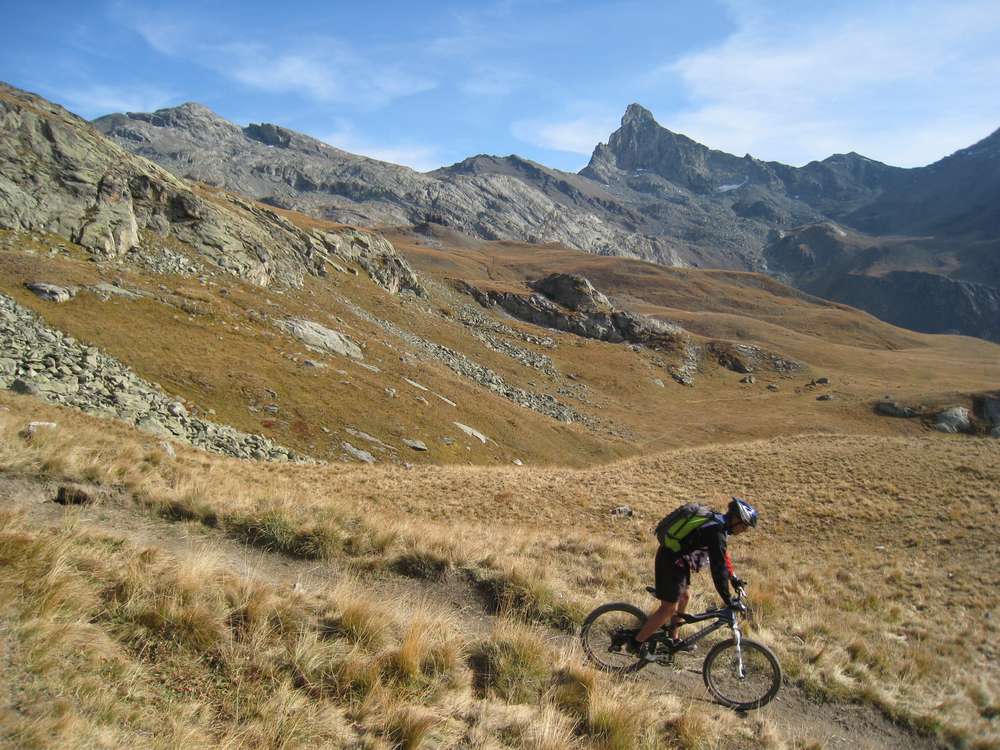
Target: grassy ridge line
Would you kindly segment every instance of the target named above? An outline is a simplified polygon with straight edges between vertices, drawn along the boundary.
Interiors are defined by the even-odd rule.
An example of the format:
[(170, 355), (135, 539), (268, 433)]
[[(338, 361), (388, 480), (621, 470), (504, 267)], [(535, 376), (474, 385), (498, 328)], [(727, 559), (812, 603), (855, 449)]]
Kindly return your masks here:
[[(393, 513), (410, 517), (385, 547), (358, 542), (360, 564), (421, 566), (432, 575), (491, 557), (494, 571), (512, 565), (530, 580), (545, 570), (539, 601), (570, 601), (589, 592), (591, 602), (632, 595), (648, 578), (649, 538), (641, 523), (613, 526), (606, 514), (610, 499), (599, 488), (612, 486), (635, 506), (642, 519), (652, 520), (666, 497), (707, 499), (721, 487), (741, 487), (766, 500), (767, 524), (749, 547), (733, 549), (739, 566), (754, 578), (753, 599), (764, 619), (761, 636), (779, 651), (789, 673), (819, 696), (872, 701), (892, 716), (972, 747), (995, 747), (996, 737), (989, 723), (999, 703), (988, 650), (997, 633), (994, 621), (977, 617), (996, 549), (990, 546), (986, 527), (965, 521), (969, 509), (993, 519), (1000, 504), (996, 472), (998, 445), (990, 441), (946, 438), (882, 440), (832, 436), (679, 451), (584, 472), (554, 470), (523, 472), (448, 469), (360, 472), (333, 466), (292, 471), (214, 460), (183, 450), (177, 462), (164, 462), (156, 449), (142, 448), (126, 430), (118, 437), (93, 432), (93, 420), (74, 418), (74, 437), (45, 445), (46, 437), (4, 463), (24, 469), (126, 483), (135, 492), (177, 499), (188, 497), (235, 515), (265, 506), (302, 531), (324, 513), (356, 518), (363, 508), (368, 529), (392, 527), (372, 498), (399, 499)], [(528, 533), (529, 505), (539, 525), (539, 497), (544, 497), (543, 529)], [(468, 518), (491, 512), (489, 526)]]

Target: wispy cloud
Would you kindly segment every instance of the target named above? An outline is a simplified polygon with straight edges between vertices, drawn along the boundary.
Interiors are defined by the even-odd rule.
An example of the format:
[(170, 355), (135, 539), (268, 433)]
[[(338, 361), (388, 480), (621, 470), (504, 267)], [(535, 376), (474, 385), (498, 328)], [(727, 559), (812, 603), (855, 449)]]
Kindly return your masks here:
[(513, 122), (510, 131), (515, 137), (534, 146), (579, 154), (589, 155), (597, 144), (602, 141), (617, 127), (618, 117), (609, 113), (599, 113), (561, 120), (524, 119)]
[(379, 143), (360, 134), (353, 125), (341, 119), (337, 124), (338, 130), (317, 137), (326, 143), (342, 150), (379, 160), (407, 166), (417, 171), (426, 172), (442, 166), (440, 154), (436, 147), (415, 143)]
[[(755, 3), (731, 2), (739, 29), (722, 43), (664, 65), (651, 75), (666, 85), (680, 79), (694, 104), (685, 110), (673, 112), (664, 124), (718, 148), (799, 163), (837, 151), (855, 150), (888, 162), (908, 166), (927, 163), (990, 133), (1000, 122), (1000, 98), (984, 95), (1000, 78), (1000, 15), (993, 0), (968, 0), (945, 5), (925, 2), (904, 6), (856, 7), (848, 14), (833, 10), (792, 21)], [(899, 121), (913, 123), (900, 128)]]
[(72, 111), (86, 118), (92, 118), (112, 112), (139, 111), (150, 111), (164, 107), (176, 101), (175, 95), (165, 90), (143, 86), (112, 86), (94, 83), (48, 87), (46, 93), (61, 102)]
[(414, 73), (392, 62), (384, 62), (376, 51), (364, 53), (354, 48), (346, 40), (328, 36), (314, 35), (289, 41), (277, 37), (265, 40), (227, 36), (223, 30), (190, 19), (180, 22), (160, 12), (152, 12), (119, 6), (119, 19), (138, 34), (154, 49), (163, 54), (193, 62), (247, 86), (271, 93), (292, 93), (317, 102), (350, 102), (360, 106), (379, 107), (393, 100), (433, 89), (438, 85), (432, 78)]

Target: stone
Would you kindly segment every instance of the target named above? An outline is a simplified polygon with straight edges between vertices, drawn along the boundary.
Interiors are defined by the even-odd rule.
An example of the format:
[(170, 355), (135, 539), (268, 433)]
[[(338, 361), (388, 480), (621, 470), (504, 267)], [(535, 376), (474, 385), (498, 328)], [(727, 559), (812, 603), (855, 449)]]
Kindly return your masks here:
[(748, 374), (739, 381), (742, 384), (754, 384), (756, 381), (753, 375)]
[(307, 367), (319, 369), (323, 369), (329, 366), (327, 364), (310, 359), (303, 359), (303, 365)]
[(776, 384), (771, 383), (767, 385), (767, 390), (774, 392), (776, 392), (779, 390), (779, 386)]
[(453, 407), (457, 407), (457, 403), (440, 394), (433, 392), (435, 396), (445, 403)]
[(821, 377), (814, 380), (814, 383), (818, 385), (827, 385), (831, 382), (828, 377)]
[(941, 411), (935, 416), (934, 429), (947, 433), (961, 433), (970, 432), (972, 428), (971, 414), (967, 408), (960, 406), (954, 406)]
[(404, 444), (416, 451), (420, 452), (424, 452), (428, 450), (428, 449), (425, 443), (419, 440), (403, 438), (402, 441)]
[(281, 323), (282, 327), (309, 347), (322, 351), (336, 354), (358, 360), (363, 359), (363, 354), (361, 349), (353, 340), (342, 334), (313, 321), (302, 319), (289, 319)]
[(75, 288), (55, 285), (43, 282), (31, 282), (25, 283), (25, 287), (44, 300), (60, 303), (67, 302), (75, 296), (76, 292)]
[(21, 378), (17, 378), (10, 384), (10, 390), (23, 395), (38, 395), (40, 391), (36, 385)]
[(610, 511), (611, 515), (621, 517), (632, 517), (634, 513), (633, 509), (627, 505), (622, 505), (614, 508)]
[(89, 505), (93, 503), (94, 497), (92, 493), (76, 485), (63, 485), (58, 488), (54, 501), (59, 504), (64, 505)]
[(167, 410), (172, 416), (179, 417), (187, 417), (187, 411), (183, 404), (177, 401), (174, 401), (168, 405)]
[(429, 389), (421, 384), (408, 378), (403, 377), (403, 380), (410, 385), (420, 390), (425, 391), (429, 391)]
[(888, 400), (877, 401), (874, 407), (875, 412), (880, 415), (901, 418), (909, 418), (917, 416), (918, 412), (914, 409), (908, 406), (901, 405), (894, 401)]
[(350, 456), (366, 464), (373, 464), (377, 461), (371, 453), (357, 448), (347, 441), (341, 443), (342, 449)]
[(385, 387), (384, 390), (385, 393), (388, 398), (397, 398), (397, 392), (395, 388), (389, 387)]
[(164, 453), (167, 457), (172, 459), (176, 458), (176, 452), (171, 442), (164, 440), (159, 443), (160, 448), (162, 449)]
[(522, 460), (518, 458), (514, 458), (516, 459), (513, 459), (512, 464), (516, 466), (523, 466), (524, 464)]
[(654, 385), (655, 385), (661, 388), (665, 388), (665, 385), (663, 380), (659, 378), (654, 378), (652, 381)]
[(818, 396), (817, 395), (816, 400), (819, 401), (830, 401), (834, 399), (834, 396), (831, 394), (822, 394)]
[(96, 285), (89, 287), (89, 290), (106, 301), (112, 297), (118, 297), (130, 300), (135, 300), (139, 299), (143, 296), (138, 293), (116, 285), (103, 282)]
[(487, 444), (488, 438), (480, 432), (471, 427), (457, 421), (452, 423), (463, 432), (469, 436), (479, 440), (482, 444)]

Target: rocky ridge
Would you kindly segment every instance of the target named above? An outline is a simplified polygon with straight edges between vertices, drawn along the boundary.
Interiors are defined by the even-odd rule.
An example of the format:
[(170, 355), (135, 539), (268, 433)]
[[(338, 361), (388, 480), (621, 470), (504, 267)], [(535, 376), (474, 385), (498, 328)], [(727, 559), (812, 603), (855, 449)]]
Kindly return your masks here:
[(0, 83), (0, 227), (61, 235), (91, 252), (97, 260), (134, 261), (152, 270), (193, 273), (224, 271), (264, 287), (275, 283), (298, 288), (306, 274), (321, 275), (338, 268), (337, 258), (358, 263), (377, 283), (392, 292), (424, 293), (414, 272), (383, 237), (348, 228), (337, 232), (301, 229), (272, 211), (235, 196), (198, 190), (151, 162), (137, 157), (105, 138), (83, 120), (44, 100)]
[[(996, 264), (996, 206), (1000, 196), (1000, 132), (927, 167), (903, 170), (851, 152), (797, 167), (716, 151), (660, 126), (646, 108), (631, 104), (607, 143), (598, 144), (588, 165), (578, 174), (564, 173), (518, 157), (476, 156), (427, 174), (347, 153), (280, 126), (256, 123), (242, 128), (195, 104), (153, 112), (109, 115), (96, 121), (96, 126), (123, 147), (161, 163), (175, 173), (244, 193), (266, 202), (348, 222), (403, 225), (437, 222), (478, 238), (554, 242), (600, 254), (637, 257), (667, 264), (769, 272), (812, 292), (886, 316), (892, 322), (927, 331), (951, 330), (996, 339), (992, 296), (1000, 285)], [(795, 255), (774, 251), (773, 245), (788, 234), (827, 221), (845, 227), (880, 252), (880, 263), (846, 266), (833, 259), (815, 263), (815, 270), (826, 282), (822, 290), (795, 269)], [(883, 272), (917, 270), (936, 279), (979, 283), (943, 290), (957, 310), (945, 327), (931, 328), (906, 290), (913, 285)], [(911, 269), (913, 254), (891, 252), (899, 234), (909, 233), (922, 258), (919, 269)], [(888, 309), (880, 302), (887, 294), (895, 301)]]
[(249, 434), (189, 414), (184, 404), (138, 376), (121, 362), (46, 325), (34, 314), (6, 295), (0, 294), (0, 386), (24, 394), (34, 395), (52, 403), (75, 407), (87, 413), (120, 419), (160, 439), (178, 440), (199, 448), (240, 458), (284, 461), (304, 458), (260, 435)]

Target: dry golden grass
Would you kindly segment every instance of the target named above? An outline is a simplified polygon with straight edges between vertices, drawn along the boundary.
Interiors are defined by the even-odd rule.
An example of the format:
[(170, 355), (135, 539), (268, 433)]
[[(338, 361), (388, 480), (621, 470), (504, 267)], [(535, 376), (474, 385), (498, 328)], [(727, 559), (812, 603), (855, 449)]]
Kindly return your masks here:
[[(263, 511), (280, 514), (291, 530), (327, 525), (341, 542), (332, 553), (364, 565), (391, 568), (416, 551), (448, 549), (448, 569), (504, 581), (522, 593), (506, 602), (522, 616), (549, 623), (544, 609), (555, 601), (577, 612), (603, 600), (638, 597), (649, 578), (653, 545), (649, 531), (663, 512), (684, 499), (721, 503), (726, 491), (747, 496), (761, 507), (764, 521), (756, 534), (734, 540), (732, 550), (739, 571), (751, 577), (757, 636), (778, 651), (788, 674), (818, 697), (873, 701), (892, 716), (984, 749), (996, 743), (997, 668), (990, 650), (999, 635), (990, 602), (998, 551), (991, 535), (1000, 514), (1000, 444), (991, 440), (931, 435), (920, 438), (817, 436), (684, 450), (583, 471), (448, 468), (404, 470), (338, 467), (259, 466), (180, 449), (176, 461), (149, 461), (156, 450), (131, 431), (18, 397), (2, 396), (11, 413), (0, 414), (0, 464), (8, 471), (88, 478), (133, 489), (151, 508), (165, 508), (181, 497), (195, 498), (219, 525)], [(419, 648), (412, 645), (343, 679), (363, 696), (375, 674), (413, 674)], [(213, 643), (215, 623), (209, 610), (184, 620), (145, 621), (200, 643)], [(340, 637), (362, 649), (379, 641), (365, 630), (382, 615), (360, 608)], [(15, 434), (29, 417), (60, 421), (60, 428), (26, 443)], [(637, 511), (635, 519), (612, 519), (607, 510), (625, 501)], [(693, 606), (711, 604), (710, 584), (703, 581)]]

